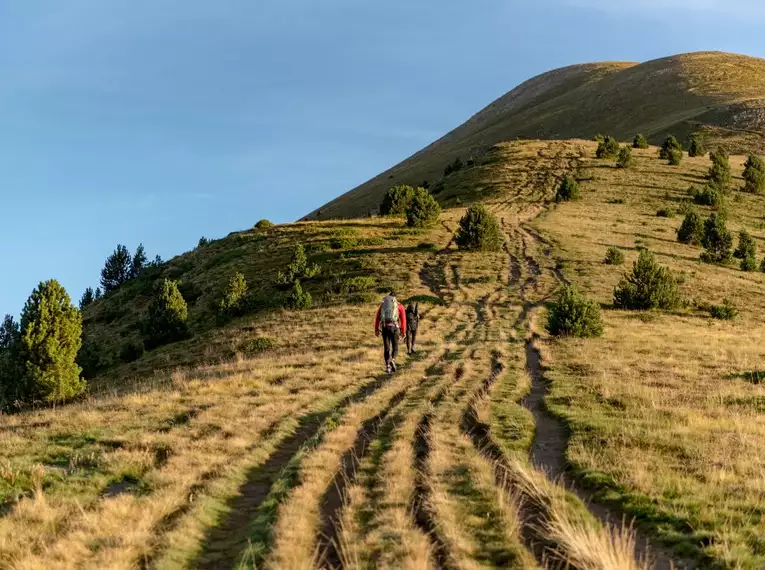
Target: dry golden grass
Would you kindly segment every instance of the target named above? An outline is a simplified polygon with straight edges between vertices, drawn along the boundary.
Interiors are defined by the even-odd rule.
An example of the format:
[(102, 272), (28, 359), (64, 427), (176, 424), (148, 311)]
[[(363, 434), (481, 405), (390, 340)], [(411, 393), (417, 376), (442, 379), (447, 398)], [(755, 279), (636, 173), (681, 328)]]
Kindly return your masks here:
[[(738, 568), (760, 568), (764, 564), (765, 528), (759, 515), (765, 494), (762, 387), (757, 383), (765, 350), (761, 315), (765, 306), (765, 274), (699, 263), (700, 249), (675, 242), (675, 231), (683, 217), (669, 219), (654, 217), (658, 207), (677, 206), (689, 184), (698, 183), (710, 164), (707, 158), (686, 159), (679, 169), (663, 165), (652, 150), (637, 152), (637, 168), (624, 173), (592, 160), (581, 175), (594, 177), (583, 185), (584, 200), (563, 205), (546, 215), (537, 227), (556, 239), (566, 262), (566, 274), (596, 300), (608, 305), (615, 284), (637, 255), (634, 248), (639, 244), (655, 252), (659, 261), (684, 277), (682, 293), (695, 301), (718, 303), (728, 297), (742, 312), (735, 321), (715, 321), (702, 311), (688, 310), (675, 314), (604, 311), (605, 331), (603, 339), (547, 341), (542, 346), (552, 385), (549, 408), (567, 420), (573, 432), (567, 455), (580, 478), (597, 488), (601, 498), (622, 506), (627, 514), (687, 555), (703, 558), (705, 565)], [(764, 197), (733, 192), (729, 207), (730, 229), (748, 229), (762, 245)], [(602, 264), (607, 246), (620, 246), (628, 259), (622, 268)], [(740, 175), (743, 157), (732, 157), (734, 175)], [(621, 198), (625, 204), (608, 203)]]

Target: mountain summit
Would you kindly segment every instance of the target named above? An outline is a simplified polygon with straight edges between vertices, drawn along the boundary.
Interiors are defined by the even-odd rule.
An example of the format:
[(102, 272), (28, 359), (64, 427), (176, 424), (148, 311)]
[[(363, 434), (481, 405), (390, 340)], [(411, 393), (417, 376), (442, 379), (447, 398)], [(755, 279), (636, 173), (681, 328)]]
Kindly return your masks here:
[(719, 52), (699, 52), (664, 58), (643, 63), (609, 62), (575, 65), (551, 71), (526, 81), (476, 114), (463, 124), (399, 164), (309, 214), (305, 219), (321, 219), (364, 215), (377, 209), (383, 194), (393, 184), (417, 184), (439, 180), (446, 165), (458, 157), (464, 160), (481, 154), (494, 143), (515, 138), (534, 139), (591, 138), (599, 133), (612, 135), (624, 141), (631, 140), (636, 133), (641, 132), (653, 143), (658, 143), (670, 132), (683, 141), (693, 132), (704, 133), (708, 147), (723, 143), (733, 152), (753, 150), (765, 153), (765, 59)]

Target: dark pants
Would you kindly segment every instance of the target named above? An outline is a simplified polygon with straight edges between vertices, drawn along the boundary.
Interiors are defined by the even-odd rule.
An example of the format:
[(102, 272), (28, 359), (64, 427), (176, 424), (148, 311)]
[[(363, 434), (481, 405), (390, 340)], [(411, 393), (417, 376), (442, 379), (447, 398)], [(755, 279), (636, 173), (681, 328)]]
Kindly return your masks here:
[(399, 331), (398, 327), (382, 326), (382, 335), (384, 347), (384, 357), (386, 365), (396, 358), (398, 353), (399, 339)]
[(408, 327), (406, 336), (407, 354), (415, 350), (415, 346), (417, 333), (417, 329), (409, 329)]

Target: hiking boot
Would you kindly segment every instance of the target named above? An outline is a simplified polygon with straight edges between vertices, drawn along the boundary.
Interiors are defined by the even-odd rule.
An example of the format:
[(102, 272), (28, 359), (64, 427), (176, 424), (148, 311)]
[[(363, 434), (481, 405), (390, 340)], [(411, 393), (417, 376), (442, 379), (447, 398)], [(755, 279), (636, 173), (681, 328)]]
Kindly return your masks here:
[(394, 373), (397, 371), (397, 367), (396, 366), (395, 361), (391, 361), (390, 366), (393, 373)]
[(392, 365), (388, 364), (386, 366), (386, 374), (391, 374), (392, 370), (391, 371), (391, 366)]

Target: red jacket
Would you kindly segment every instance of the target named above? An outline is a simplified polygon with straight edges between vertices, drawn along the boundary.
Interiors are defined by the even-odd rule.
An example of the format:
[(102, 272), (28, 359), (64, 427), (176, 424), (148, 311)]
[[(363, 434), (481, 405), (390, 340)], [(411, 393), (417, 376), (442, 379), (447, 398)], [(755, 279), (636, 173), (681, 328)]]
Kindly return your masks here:
[[(399, 326), (401, 331), (401, 335), (406, 335), (406, 315), (405, 310), (403, 305), (399, 303), (398, 306), (399, 322)], [(378, 309), (378, 310), (376, 315), (374, 329), (376, 333), (380, 329), (380, 324), (382, 303)]]

